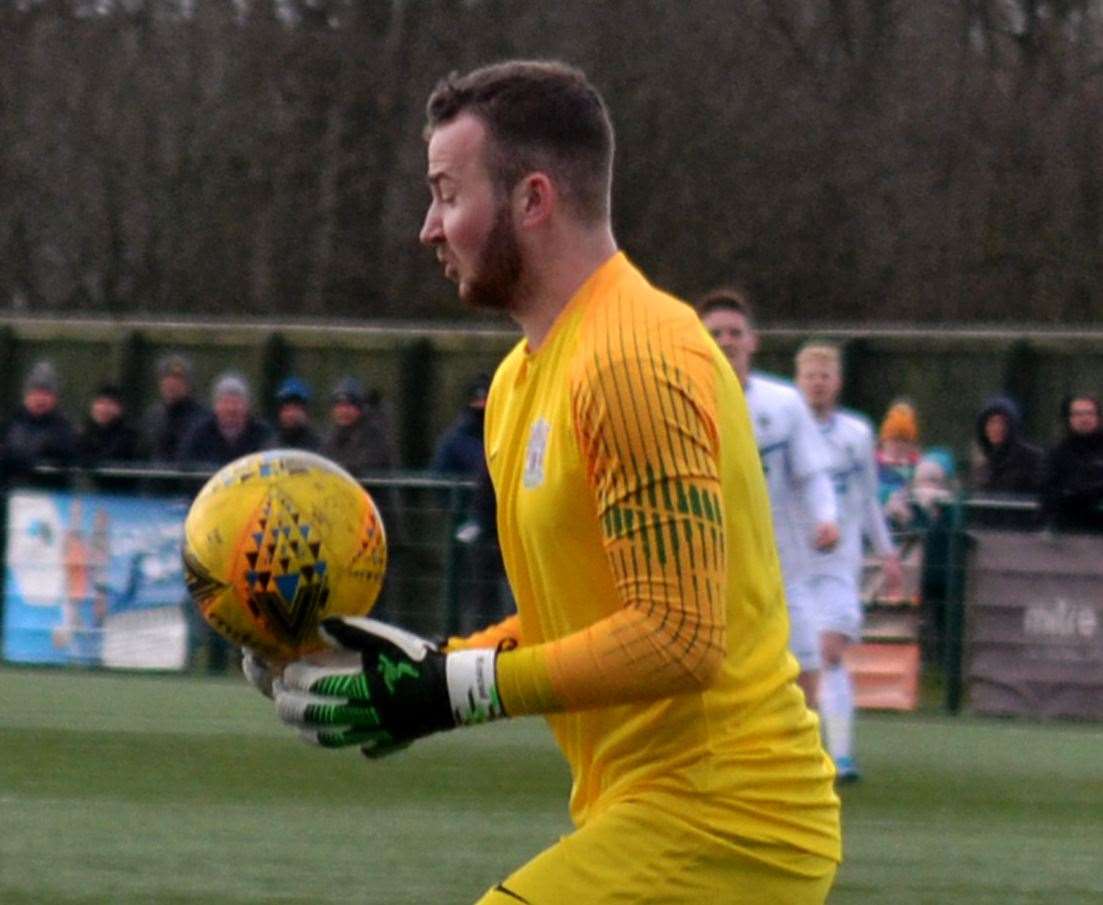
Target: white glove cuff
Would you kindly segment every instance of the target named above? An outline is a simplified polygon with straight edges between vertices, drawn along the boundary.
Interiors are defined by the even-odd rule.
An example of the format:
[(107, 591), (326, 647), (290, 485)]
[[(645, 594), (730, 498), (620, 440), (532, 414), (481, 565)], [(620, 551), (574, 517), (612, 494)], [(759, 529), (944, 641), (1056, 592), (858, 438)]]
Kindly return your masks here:
[(490, 721), (505, 717), (496, 686), (496, 675), (495, 664), (497, 653), (493, 648), (460, 651), (447, 655), (445, 664), (448, 689), (453, 716), (457, 727)]

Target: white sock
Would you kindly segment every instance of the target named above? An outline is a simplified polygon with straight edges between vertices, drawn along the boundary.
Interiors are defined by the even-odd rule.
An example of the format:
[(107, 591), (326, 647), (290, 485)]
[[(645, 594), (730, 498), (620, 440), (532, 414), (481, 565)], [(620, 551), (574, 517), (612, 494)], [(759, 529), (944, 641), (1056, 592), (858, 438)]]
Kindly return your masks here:
[(852, 757), (854, 706), (853, 687), (849, 673), (841, 663), (834, 666), (826, 666), (821, 673), (820, 694), (820, 714), (826, 745), (830, 756), (837, 762), (842, 758)]

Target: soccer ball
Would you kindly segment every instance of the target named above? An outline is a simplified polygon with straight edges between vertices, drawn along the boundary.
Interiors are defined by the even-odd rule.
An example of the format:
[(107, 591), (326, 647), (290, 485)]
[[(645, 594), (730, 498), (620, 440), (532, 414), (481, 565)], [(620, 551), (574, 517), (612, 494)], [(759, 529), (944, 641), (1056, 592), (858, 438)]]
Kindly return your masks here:
[(210, 478), (192, 504), (186, 518), (183, 558), (188, 591), (208, 624), (233, 644), (250, 648), (270, 663), (281, 664), (325, 647), (316, 630), (321, 619), (336, 615), (366, 615), (374, 605), (383, 581), (387, 552), (385, 532), (379, 511), (368, 493), (345, 470), (321, 456), (297, 450), (275, 450), (249, 455), (228, 464)]

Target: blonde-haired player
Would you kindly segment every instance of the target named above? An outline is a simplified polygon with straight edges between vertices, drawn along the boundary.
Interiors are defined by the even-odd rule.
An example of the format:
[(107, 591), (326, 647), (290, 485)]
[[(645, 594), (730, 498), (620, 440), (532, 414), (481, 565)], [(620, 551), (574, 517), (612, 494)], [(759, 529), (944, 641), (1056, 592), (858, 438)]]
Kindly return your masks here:
[(837, 505), (830, 478), (828, 453), (804, 400), (794, 386), (751, 369), (758, 342), (750, 302), (741, 290), (721, 287), (705, 295), (696, 305), (703, 323), (728, 359), (746, 396), (768, 492), (775, 540), (783, 574), (790, 625), (790, 648), (802, 669), (797, 679), (811, 708), (817, 707), (821, 657), (816, 606), (809, 583), (810, 567), (818, 551), (830, 550), (838, 541)]
[(428, 179), (432, 196), (421, 234), (466, 302), (509, 312), (525, 334), (495, 374), (486, 408), (486, 451), (497, 498), (499, 536), (518, 614), (472, 637), (452, 640), (444, 651), (402, 629), (369, 619), (331, 620), (323, 631), (339, 650), (327, 663), (288, 665), (274, 688), (281, 719), (321, 745), (361, 744), (374, 757), (432, 732), (508, 716), (544, 714), (572, 771), (571, 813), (577, 828), (485, 894), (484, 905), (634, 902), (820, 905), (826, 898), (840, 855), (838, 804), (816, 723), (795, 684), (797, 666), (786, 650), (786, 613), (761, 470), (740, 385), (690, 307), (651, 286), (615, 244), (609, 216), (613, 134), (603, 99), (579, 71), (558, 63), (510, 61), (444, 80), (428, 104)]
[(861, 639), (862, 607), (859, 588), (863, 561), (863, 539), (867, 539), (875, 552), (882, 557), (888, 582), (899, 583), (900, 563), (878, 500), (874, 436), (871, 425), (864, 417), (837, 408), (842, 385), (842, 362), (839, 348), (827, 342), (808, 342), (796, 353), (796, 383), (813, 413), (829, 451), (831, 474), (839, 507), (840, 541), (833, 550), (820, 552), (812, 561), (810, 585), (819, 618), (822, 661), (819, 709), (828, 750), (835, 761), (840, 783), (859, 779), (853, 753), (854, 696), (851, 678), (843, 659), (847, 644)]

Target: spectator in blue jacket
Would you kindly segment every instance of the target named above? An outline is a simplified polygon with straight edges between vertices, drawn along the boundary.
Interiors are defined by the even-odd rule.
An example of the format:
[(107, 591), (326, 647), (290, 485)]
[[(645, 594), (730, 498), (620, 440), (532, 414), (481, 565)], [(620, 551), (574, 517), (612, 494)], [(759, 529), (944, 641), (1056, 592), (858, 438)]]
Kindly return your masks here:
[(476, 477), (483, 467), (485, 458), (483, 437), (485, 406), (490, 383), (488, 375), (480, 374), (468, 386), (463, 409), (442, 434), (437, 443), (430, 469), (441, 474)]

